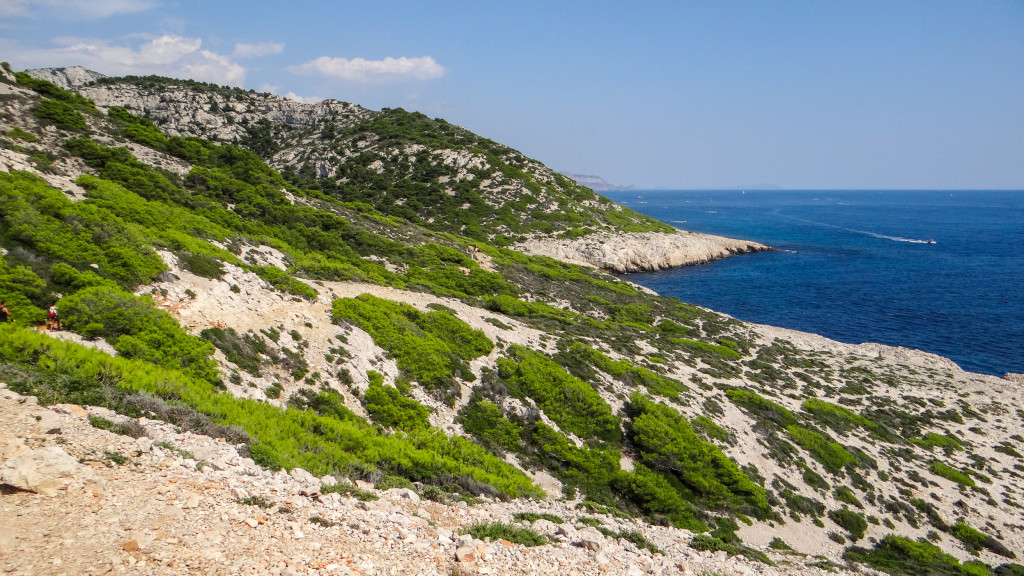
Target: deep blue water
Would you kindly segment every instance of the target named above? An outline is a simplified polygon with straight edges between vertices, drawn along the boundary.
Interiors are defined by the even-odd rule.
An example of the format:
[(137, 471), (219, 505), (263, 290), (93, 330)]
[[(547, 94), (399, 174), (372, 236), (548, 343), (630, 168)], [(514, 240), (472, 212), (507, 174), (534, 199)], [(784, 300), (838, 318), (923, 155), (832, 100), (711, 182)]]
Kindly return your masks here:
[(758, 241), (775, 247), (775, 252), (743, 255), (700, 266), (629, 275), (629, 279), (658, 292), (750, 321), (812, 332), (849, 343), (873, 342), (917, 348), (949, 357), (966, 370), (1001, 375), (1006, 372), (1024, 372), (1024, 191), (631, 191), (605, 193), (610, 199), (684, 229)]

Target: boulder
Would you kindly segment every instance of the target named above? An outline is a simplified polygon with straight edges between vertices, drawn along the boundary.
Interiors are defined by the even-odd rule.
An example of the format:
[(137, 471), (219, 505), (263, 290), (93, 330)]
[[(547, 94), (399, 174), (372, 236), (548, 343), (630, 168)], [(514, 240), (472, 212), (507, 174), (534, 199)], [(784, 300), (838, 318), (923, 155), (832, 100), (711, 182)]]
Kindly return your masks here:
[(6, 461), (0, 469), (0, 481), (17, 488), (45, 495), (53, 495), (76, 480), (88, 484), (97, 484), (98, 480), (94, 472), (57, 447), (48, 447), (39, 449), (22, 451)]
[(393, 488), (384, 492), (385, 497), (394, 500), (408, 500), (414, 502), (420, 502), (420, 497), (416, 492), (407, 488)]
[(289, 473), (290, 477), (300, 483), (306, 485), (320, 487), (320, 480), (310, 473), (300, 468), (293, 468)]
[(36, 428), (45, 434), (60, 434), (62, 431), (62, 423), (58, 414), (52, 411), (45, 411), (38, 415), (38, 418), (36, 422)]
[(537, 520), (533, 523), (532, 527), (535, 531), (546, 534), (553, 534), (557, 532), (558, 525), (551, 521), (543, 518)]
[(579, 531), (578, 535), (580, 546), (588, 550), (596, 552), (600, 552), (603, 548), (605, 544), (605, 536), (593, 527), (588, 527)]
[(455, 558), (457, 562), (464, 563), (475, 562), (477, 559), (477, 552), (473, 547), (467, 546), (461, 546), (456, 549), (455, 554)]

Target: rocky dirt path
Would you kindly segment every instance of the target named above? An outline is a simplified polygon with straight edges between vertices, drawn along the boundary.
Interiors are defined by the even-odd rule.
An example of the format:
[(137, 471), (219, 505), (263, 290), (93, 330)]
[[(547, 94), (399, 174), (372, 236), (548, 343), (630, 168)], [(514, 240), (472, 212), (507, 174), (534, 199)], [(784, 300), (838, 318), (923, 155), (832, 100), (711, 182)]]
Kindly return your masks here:
[[(450, 506), (419, 499), (415, 492), (398, 488), (379, 493), (379, 501), (363, 502), (336, 494), (320, 494), (321, 485), (337, 481), (330, 477), (319, 479), (297, 468), (289, 474), (262, 470), (224, 441), (177, 431), (172, 425), (140, 418), (145, 437), (120, 436), (89, 425), (89, 414), (116, 420), (123, 418), (103, 409), (64, 405), (40, 408), (33, 397), (20, 396), (0, 385), (0, 482), (0, 573), (15, 575), (190, 574), (351, 575), (550, 574), (585, 575), (700, 574), (711, 571), (724, 576), (748, 574), (825, 574), (818, 568), (805, 566), (806, 556), (778, 557), (778, 568), (689, 549), (690, 532), (643, 525), (635, 521), (599, 517), (606, 529), (616, 532), (638, 530), (665, 552), (657, 555), (578, 523), (581, 513), (565, 502), (490, 502), (475, 506)], [(504, 541), (485, 542), (460, 532), (479, 522), (510, 521), (517, 511), (547, 512), (565, 518), (563, 525), (537, 519), (532, 528), (552, 538), (552, 544), (530, 548)]]

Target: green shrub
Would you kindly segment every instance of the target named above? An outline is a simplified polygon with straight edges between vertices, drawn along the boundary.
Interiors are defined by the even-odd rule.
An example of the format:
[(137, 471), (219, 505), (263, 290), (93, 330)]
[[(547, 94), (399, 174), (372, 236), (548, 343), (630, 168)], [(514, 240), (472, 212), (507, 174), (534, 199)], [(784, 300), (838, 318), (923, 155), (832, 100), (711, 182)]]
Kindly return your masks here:
[(544, 519), (552, 522), (556, 524), (561, 524), (565, 522), (561, 517), (553, 514), (547, 513), (520, 512), (513, 514), (513, 517), (516, 522), (528, 521), (532, 523), (539, 519)]
[(156, 307), (150, 298), (145, 296), (137, 297), (119, 290), (105, 287), (88, 287), (63, 299), (61, 309), (64, 324), (67, 328), (81, 332), (88, 337), (104, 337), (124, 358), (137, 358), (166, 368), (181, 369), (212, 383), (220, 383), (220, 378), (216, 362), (212, 359), (213, 346), (199, 338), (186, 333), (167, 312)]
[(363, 395), (362, 401), (372, 420), (382, 427), (408, 431), (418, 429), (429, 429), (429, 416), (432, 410), (413, 399), (405, 396), (396, 388), (388, 386), (384, 386), (378, 381), (372, 381)]
[(621, 433), (618, 419), (613, 414), (610, 406), (587, 384), (566, 372), (562, 367), (548, 357), (518, 345), (512, 345), (507, 350), (508, 358), (501, 358), (498, 362), (498, 374), (512, 395), (520, 398), (527, 397), (533, 399), (544, 413), (561, 428), (585, 440), (595, 440), (617, 444), (621, 443)]
[(496, 522), (475, 524), (465, 529), (464, 533), (469, 534), (477, 539), (483, 540), (488, 538), (493, 541), (504, 540), (530, 547), (543, 545), (548, 543), (548, 539), (532, 530), (519, 526)]
[(406, 478), (400, 476), (388, 475), (375, 484), (375, 489), (379, 491), (385, 491), (394, 488), (398, 488), (414, 490), (415, 488), (413, 483)]
[(564, 324), (571, 324), (582, 320), (578, 315), (570, 311), (560, 309), (541, 302), (527, 302), (508, 295), (500, 295), (486, 300), (486, 308), (510, 316), (551, 319)]
[(137, 438), (145, 436), (145, 430), (136, 420), (129, 420), (122, 424), (118, 424), (102, 417), (94, 416), (89, 416), (88, 420), (93, 427), (112, 432), (118, 434)]
[(169, 139), (151, 120), (131, 114), (125, 108), (114, 106), (107, 109), (108, 116), (121, 124), (122, 134), (129, 139), (157, 150), (167, 152)]
[(86, 270), (95, 265), (101, 275), (115, 280), (123, 286), (130, 287), (149, 282), (166, 269), (162, 261), (152, 248), (144, 234), (109, 211), (90, 202), (73, 202), (61, 191), (53, 188), (37, 176), (21, 172), (0, 173), (0, 215), (10, 240), (28, 247), (40, 255), (80, 270)]
[(869, 432), (872, 437), (888, 442), (895, 442), (900, 439), (887, 429), (848, 408), (834, 404), (815, 398), (807, 398), (802, 405), (802, 410), (810, 414), (821, 424), (839, 433), (843, 433), (860, 428)]
[(833, 492), (834, 496), (837, 500), (857, 507), (863, 509), (863, 505), (848, 486), (837, 486)]
[(718, 356), (727, 359), (737, 359), (741, 357), (741, 354), (729, 347), (717, 344), (712, 344), (705, 342), (687, 339), (671, 338), (670, 342), (681, 345), (695, 352), (700, 356), (707, 355)]
[(682, 493), (688, 492), (674, 484), (669, 476), (656, 472), (641, 464), (636, 464), (631, 472), (619, 472), (613, 479), (611, 486), (617, 495), (623, 496), (631, 506), (635, 506), (644, 512), (649, 519), (665, 523), (665, 518), (677, 527), (694, 531), (704, 531), (708, 527), (698, 518), (699, 513), (691, 503), (687, 502)]
[(373, 491), (360, 489), (349, 482), (344, 481), (331, 485), (325, 486), (321, 486), (320, 492), (324, 494), (336, 493), (355, 498), (361, 501), (374, 501), (380, 499)]
[(863, 514), (854, 511), (846, 507), (840, 510), (828, 511), (828, 518), (844, 529), (851, 535), (853, 541), (855, 542), (863, 537), (868, 525), (867, 521)]
[(261, 355), (270, 355), (271, 351), (265, 340), (260, 336), (250, 332), (240, 336), (233, 328), (210, 327), (200, 331), (200, 337), (214, 345), (224, 353), (227, 360), (254, 376), (260, 376), (263, 362)]
[(797, 424), (798, 420), (790, 410), (751, 391), (739, 389), (727, 389), (726, 394), (730, 401), (748, 412), (754, 418), (759, 421), (766, 421), (771, 422), (783, 428)]
[(517, 451), (521, 443), (521, 429), (519, 425), (502, 416), (502, 411), (498, 406), (487, 400), (469, 402), (458, 414), (456, 421), (462, 425), (464, 430), (478, 440), (487, 447), (513, 451)]
[(690, 421), (693, 429), (706, 440), (717, 440), (724, 443), (735, 443), (730, 432), (720, 426), (712, 420), (703, 414), (700, 414)]
[(1006, 442), (1004, 442), (992, 447), (997, 452), (1005, 454), (1015, 458), (1024, 458), (1024, 456), (1019, 452), (1010, 444)]
[(43, 99), (40, 103), (33, 111), (33, 115), (42, 121), (43, 124), (54, 125), (65, 130), (80, 131), (84, 131), (88, 130), (88, 125), (84, 116), (72, 105), (64, 101), (47, 99)]
[(912, 443), (929, 449), (934, 447), (938, 447), (942, 448), (946, 455), (951, 455), (954, 451), (963, 450), (963, 444), (959, 439), (952, 435), (930, 432), (921, 438), (915, 438), (909, 439)]
[(627, 410), (632, 419), (628, 427), (630, 439), (640, 452), (640, 460), (647, 466), (672, 476), (690, 491), (699, 502), (708, 507), (745, 511), (747, 507), (759, 519), (770, 513), (765, 491), (754, 483), (716, 446), (700, 439), (683, 416), (669, 407), (652, 402), (639, 393), (632, 393)]
[(789, 436), (797, 445), (809, 452), (814, 459), (821, 464), (825, 469), (834, 474), (839, 474), (848, 466), (854, 466), (858, 463), (858, 459), (835, 441), (820, 433), (800, 426), (792, 425), (785, 428)]
[(708, 534), (696, 534), (690, 542), (690, 547), (697, 550), (706, 551), (724, 551), (731, 556), (739, 554), (751, 559), (756, 560), (768, 565), (775, 565), (764, 553), (757, 550), (738, 543), (731, 543), (723, 541), (722, 539)]
[(185, 252), (178, 254), (178, 258), (183, 268), (198, 276), (212, 279), (222, 277), (224, 273), (223, 264), (220, 260), (206, 254)]
[(8, 266), (3, 255), (0, 255), (0, 293), (7, 302), (8, 309), (11, 315), (10, 323), (41, 324), (46, 318), (45, 308), (52, 303), (54, 298), (47, 289), (46, 282), (30, 269), (24, 266)]
[(585, 380), (593, 379), (593, 373), (586, 368), (591, 365), (611, 376), (629, 387), (643, 386), (651, 393), (678, 401), (681, 393), (688, 392), (688, 387), (677, 380), (660, 375), (638, 366), (627, 360), (613, 360), (603, 353), (580, 342), (575, 342), (555, 355), (554, 359), (567, 368), (576, 376)]
[(964, 544), (967, 549), (974, 555), (978, 555), (979, 551), (983, 549), (988, 550), (998, 555), (1008, 558), (1016, 558), (1015, 553), (1006, 548), (1003, 544), (993, 537), (980, 531), (975, 529), (963, 522), (956, 522), (950, 529), (950, 533)]
[(665, 554), (660, 549), (646, 538), (642, 533), (635, 531), (620, 531), (613, 536), (616, 538), (625, 540), (632, 543), (640, 549), (645, 549), (649, 551), (653, 554)]
[(279, 382), (275, 382), (270, 385), (264, 390), (265, 396), (270, 399), (279, 399), (283, 391), (283, 385)]
[(339, 523), (316, 515), (308, 518), (310, 523), (316, 524), (325, 528), (329, 528), (340, 525)]
[(335, 322), (348, 321), (353, 322), (369, 333), (376, 343), (394, 356), (399, 368), (409, 377), (429, 389), (452, 395), (456, 386), (454, 378), (474, 379), (466, 362), (490, 351), (494, 346), (481, 331), (472, 329), (465, 323), (445, 311), (420, 312), (408, 305), (386, 300), (363, 294), (354, 299), (346, 298), (334, 300), (332, 314)]
[(936, 475), (947, 479), (964, 486), (975, 487), (975, 481), (962, 472), (934, 459), (928, 466), (929, 471)]
[(7, 135), (22, 140), (29, 142), (39, 142), (39, 137), (18, 127), (13, 127), (7, 131)]
[(254, 506), (264, 509), (269, 509), (273, 507), (273, 503), (261, 496), (250, 496), (237, 500), (236, 502), (243, 505)]
[(876, 544), (872, 550), (859, 547), (850, 547), (844, 554), (844, 559), (867, 564), (878, 570), (897, 576), (917, 576), (921, 575), (938, 576), (960, 576), (977, 573), (961, 564), (952, 556), (943, 552), (936, 546), (926, 541), (915, 541), (902, 536), (888, 535)]

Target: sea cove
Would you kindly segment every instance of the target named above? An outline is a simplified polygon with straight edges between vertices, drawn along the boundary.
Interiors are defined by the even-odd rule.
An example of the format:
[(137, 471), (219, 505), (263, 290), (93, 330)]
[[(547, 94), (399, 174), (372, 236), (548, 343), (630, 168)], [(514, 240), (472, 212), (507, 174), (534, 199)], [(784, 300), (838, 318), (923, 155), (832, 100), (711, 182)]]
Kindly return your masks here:
[(706, 306), (741, 319), (821, 334), (847, 343), (874, 342), (916, 348), (949, 357), (966, 370), (995, 374), (1024, 371), (1024, 253), (1024, 192), (1013, 191), (658, 191), (606, 192), (611, 199), (687, 230), (751, 240), (774, 246), (775, 251), (716, 261), (711, 265), (629, 275), (629, 279), (665, 295)]

